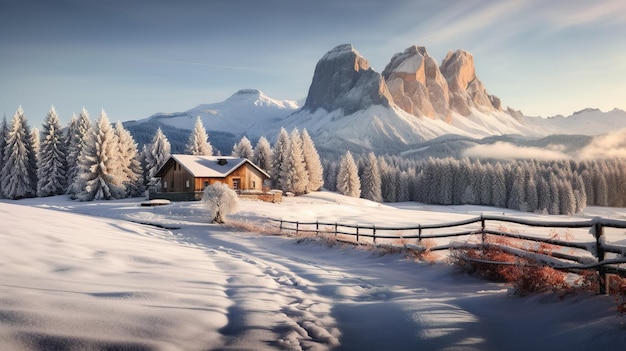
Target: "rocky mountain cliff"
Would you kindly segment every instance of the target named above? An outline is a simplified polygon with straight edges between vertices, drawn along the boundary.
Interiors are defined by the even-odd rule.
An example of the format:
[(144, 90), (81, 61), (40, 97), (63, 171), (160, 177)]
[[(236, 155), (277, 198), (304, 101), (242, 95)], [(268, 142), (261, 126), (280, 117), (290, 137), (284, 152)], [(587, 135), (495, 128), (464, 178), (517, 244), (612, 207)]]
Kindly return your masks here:
[(344, 115), (350, 115), (360, 110), (364, 110), (373, 105), (380, 105), (388, 107), (392, 104), (392, 98), (381, 75), (373, 70), (366, 59), (361, 56), (350, 44), (344, 44), (336, 47), (324, 55), (318, 62), (315, 68), (313, 79), (303, 109), (312, 112), (316, 111), (321, 108), (329, 112), (339, 109), (343, 110)]
[(488, 94), (483, 84), (477, 76), (475, 70), (473, 56), (465, 50), (450, 51), (440, 67), (435, 59), (429, 55), (425, 47), (411, 46), (401, 53), (396, 53), (381, 74), (373, 70), (366, 59), (362, 56), (348, 43), (334, 48), (324, 55), (317, 63), (307, 99), (303, 109), (313, 113), (320, 107), (328, 112), (343, 109), (343, 115), (349, 115), (374, 105), (389, 107), (395, 106), (414, 116), (442, 120), (450, 124), (453, 112), (463, 116), (470, 116), (475, 110), (484, 113), (502, 111), (501, 101), (498, 97)]

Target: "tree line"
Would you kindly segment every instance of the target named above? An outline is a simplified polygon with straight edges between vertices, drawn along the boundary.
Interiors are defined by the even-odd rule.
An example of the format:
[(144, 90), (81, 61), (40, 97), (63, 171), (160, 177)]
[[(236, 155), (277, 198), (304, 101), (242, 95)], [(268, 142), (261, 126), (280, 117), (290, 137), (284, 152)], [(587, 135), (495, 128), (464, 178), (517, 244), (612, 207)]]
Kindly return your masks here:
[(564, 214), (569, 215), (581, 212), (587, 205), (621, 207), (626, 207), (626, 159), (555, 160), (551, 161), (527, 160), (493, 161), (482, 161), (477, 159), (433, 158), (421, 160), (410, 160), (393, 156), (377, 156), (372, 153), (360, 156), (356, 159), (348, 152), (338, 161), (324, 160), (326, 188), (350, 196), (385, 202), (415, 201), (429, 204), (452, 205), (475, 204), (550, 214)]
[[(41, 132), (29, 126), (23, 110), (20, 106), (9, 124), (5, 118), (0, 124), (0, 198), (16, 199), (67, 194), (73, 199), (84, 201), (99, 199), (118, 199), (143, 195), (146, 189), (157, 182), (155, 175), (170, 157), (171, 145), (159, 127), (150, 143), (144, 144), (140, 149), (128, 130), (119, 122), (111, 124), (105, 110), (101, 111), (98, 118), (92, 123), (88, 112), (84, 108), (78, 116), (74, 115), (66, 128), (62, 128), (58, 115), (53, 106), (47, 114)], [(245, 135), (233, 148), (232, 155), (249, 159), (272, 176), (272, 186), (287, 192), (302, 194), (320, 189), (323, 184), (323, 168), (313, 141), (305, 129), (301, 134), (296, 128), (289, 134), (282, 128), (273, 149), (265, 137), (261, 137), (254, 149)], [(213, 155), (213, 150), (202, 122), (199, 117), (185, 147), (185, 153), (196, 155)]]

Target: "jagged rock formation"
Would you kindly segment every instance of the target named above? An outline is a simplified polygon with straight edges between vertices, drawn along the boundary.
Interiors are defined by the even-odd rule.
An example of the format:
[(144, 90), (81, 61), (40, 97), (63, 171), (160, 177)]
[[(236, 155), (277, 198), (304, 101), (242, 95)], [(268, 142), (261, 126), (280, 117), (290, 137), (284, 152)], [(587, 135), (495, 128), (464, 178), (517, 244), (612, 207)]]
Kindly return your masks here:
[(411, 46), (402, 53), (394, 55), (382, 74), (385, 79), (394, 102), (403, 110), (415, 116), (426, 116), (433, 119), (439, 118), (449, 121), (450, 116), (449, 103), (449, 91), (447, 81), (440, 71), (436, 60), (428, 54), (424, 47), (416, 46)]
[(343, 44), (336, 47), (324, 55), (317, 63), (313, 79), (303, 109), (314, 113), (319, 107), (329, 112), (342, 108), (345, 115), (349, 115), (357, 111), (366, 109), (372, 105), (382, 105), (388, 107), (392, 102), (391, 96), (381, 75), (373, 70), (366, 59), (361, 56), (350, 44)]
[(441, 71), (446, 78), (448, 84), (450, 96), (450, 108), (465, 116), (471, 114), (470, 108), (474, 107), (484, 112), (498, 111), (502, 110), (500, 99), (498, 97), (488, 94), (483, 84), (476, 75), (474, 64), (473, 57), (469, 52), (462, 50), (458, 50), (454, 52), (450, 51), (442, 62)]
[(366, 60), (349, 43), (335, 47), (317, 62), (312, 83), (303, 110), (314, 112), (320, 107), (329, 112), (342, 109), (345, 116), (373, 105), (396, 106), (413, 116), (444, 120), (451, 124), (452, 112), (468, 117), (474, 109), (484, 112), (502, 111), (501, 101), (498, 97), (488, 94), (483, 84), (476, 75), (472, 54), (462, 50), (448, 53), (440, 68), (435, 59), (429, 55), (424, 47), (412, 46), (401, 53), (395, 54), (381, 75), (374, 71)]

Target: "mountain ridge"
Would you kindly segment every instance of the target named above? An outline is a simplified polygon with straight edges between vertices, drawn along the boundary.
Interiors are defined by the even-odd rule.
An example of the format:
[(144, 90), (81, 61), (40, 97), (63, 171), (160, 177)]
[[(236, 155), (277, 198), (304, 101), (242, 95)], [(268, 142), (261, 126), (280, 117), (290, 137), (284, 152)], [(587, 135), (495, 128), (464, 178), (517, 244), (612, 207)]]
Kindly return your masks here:
[(347, 150), (358, 152), (374, 151), (399, 153), (413, 145), (450, 134), (475, 139), (501, 135), (520, 135), (530, 138), (537, 138), (552, 134), (573, 134), (594, 135), (607, 133), (621, 127), (626, 127), (626, 112), (616, 109), (605, 113), (596, 109), (584, 109), (568, 117), (556, 116), (551, 118), (529, 117), (509, 107), (503, 109), (500, 99), (489, 93), (476, 75), (472, 55), (464, 50), (450, 51), (441, 66), (429, 55), (424, 47), (414, 46), (394, 55), (382, 74), (376, 72), (351, 44), (342, 44), (328, 51), (317, 63), (307, 97), (302, 101), (273, 99), (257, 89), (241, 89), (222, 102), (200, 104), (186, 111), (171, 113), (157, 113), (145, 119), (124, 123), (128, 127), (135, 130), (150, 126), (154, 130), (160, 126), (179, 134), (192, 129), (197, 118), (201, 119), (213, 142), (220, 143), (220, 152), (227, 153), (229, 148), (244, 135), (253, 140), (265, 135), (271, 141), (282, 128), (307, 129), (318, 146), (332, 151)]

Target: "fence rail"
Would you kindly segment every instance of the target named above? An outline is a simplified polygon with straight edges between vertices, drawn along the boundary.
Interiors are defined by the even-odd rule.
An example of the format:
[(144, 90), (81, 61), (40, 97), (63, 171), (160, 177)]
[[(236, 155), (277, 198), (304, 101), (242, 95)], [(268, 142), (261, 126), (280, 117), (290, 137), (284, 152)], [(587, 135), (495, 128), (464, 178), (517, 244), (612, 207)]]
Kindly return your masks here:
[[(626, 263), (626, 246), (608, 243), (605, 234), (605, 228), (626, 229), (626, 221), (609, 219), (598, 217), (591, 219), (572, 221), (542, 221), (494, 215), (481, 215), (481, 216), (455, 222), (399, 227), (322, 222), (304, 222), (267, 218), (274, 223), (278, 223), (279, 230), (314, 233), (318, 235), (324, 233), (333, 235), (339, 240), (348, 242), (397, 245), (394, 241), (416, 240), (417, 244), (413, 248), (420, 250), (427, 250), (421, 243), (426, 239), (439, 239), (475, 235), (481, 235), (481, 243), (472, 245), (451, 243), (430, 248), (430, 250), (445, 250), (453, 248), (484, 247), (488, 246), (487, 235), (507, 237), (520, 240), (547, 244), (578, 251), (580, 255), (556, 251), (552, 252), (549, 259), (544, 258), (538, 260), (542, 264), (557, 269), (570, 271), (593, 270), (597, 271), (601, 282), (599, 290), (600, 295), (607, 293), (607, 273), (626, 275), (626, 269), (618, 265)], [(497, 224), (512, 223), (528, 227), (573, 229), (574, 228), (588, 228), (593, 237), (593, 241), (583, 242), (575, 242), (553, 237), (548, 238), (499, 229), (495, 230), (487, 228), (487, 224), (492, 222)], [(458, 230), (441, 233), (425, 233), (426, 230), (437, 230), (455, 228)], [(546, 256), (530, 249), (524, 252), (539, 256)], [(511, 253), (520, 256), (526, 256), (515, 251), (520, 249), (516, 247)], [(583, 252), (591, 255), (584, 257)], [(352, 240), (344, 238), (355, 237)]]

